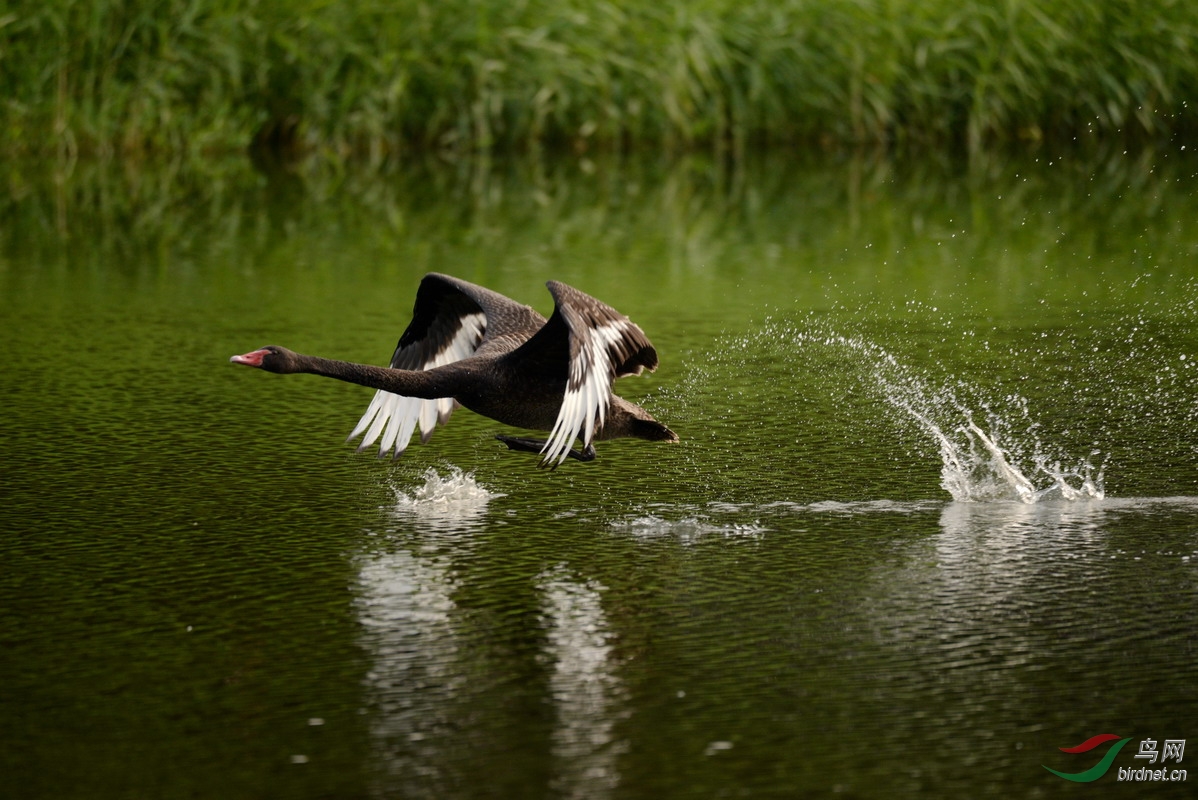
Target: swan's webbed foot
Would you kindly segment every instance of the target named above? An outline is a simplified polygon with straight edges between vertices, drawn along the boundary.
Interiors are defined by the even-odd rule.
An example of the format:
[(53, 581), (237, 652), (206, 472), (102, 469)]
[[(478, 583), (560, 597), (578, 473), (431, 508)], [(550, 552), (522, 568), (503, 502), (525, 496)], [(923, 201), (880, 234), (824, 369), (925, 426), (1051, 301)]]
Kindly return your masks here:
[[(520, 437), (515, 437), (497, 434), (495, 438), (507, 445), (510, 450), (525, 452), (541, 453), (548, 440)], [(572, 449), (567, 452), (568, 457), (584, 462), (593, 461), (598, 456), (592, 444), (588, 444), (580, 451)], [(556, 463), (551, 466), (556, 467)]]

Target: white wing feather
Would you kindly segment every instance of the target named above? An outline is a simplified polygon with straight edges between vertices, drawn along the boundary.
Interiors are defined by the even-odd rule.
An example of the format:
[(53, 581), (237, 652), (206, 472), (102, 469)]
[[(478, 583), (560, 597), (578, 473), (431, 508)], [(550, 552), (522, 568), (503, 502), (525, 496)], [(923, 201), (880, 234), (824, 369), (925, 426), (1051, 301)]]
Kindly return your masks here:
[(584, 447), (592, 443), (595, 432), (603, 427), (611, 394), (611, 388), (615, 370), (611, 356), (613, 346), (623, 338), (625, 329), (630, 323), (625, 318), (603, 323), (591, 329), (577, 356), (570, 364), (567, 388), (553, 429), (541, 452), (543, 466), (558, 466), (567, 458), (573, 441), (581, 437)]
[[(379, 455), (383, 458), (393, 447), (396, 458), (406, 449), (418, 424), (420, 428), (422, 441), (426, 442), (439, 423), (444, 424), (456, 407), (454, 398), (425, 399), (406, 397), (379, 389), (373, 398), (366, 411), (348, 438), (352, 439), (365, 432), (358, 451), (364, 450), (381, 437)], [(446, 346), (418, 368), (425, 371), (472, 356), (483, 335), (485, 316), (482, 312), (462, 317), (460, 327)]]

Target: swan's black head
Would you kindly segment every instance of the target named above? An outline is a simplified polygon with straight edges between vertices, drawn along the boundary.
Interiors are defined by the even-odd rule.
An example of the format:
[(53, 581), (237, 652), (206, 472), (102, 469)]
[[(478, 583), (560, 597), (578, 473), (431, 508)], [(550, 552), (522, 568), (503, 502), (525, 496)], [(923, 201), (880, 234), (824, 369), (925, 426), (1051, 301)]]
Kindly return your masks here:
[(276, 373), (287, 373), (295, 371), (294, 353), (286, 348), (270, 345), (245, 354), (231, 356), (230, 362), (257, 368)]

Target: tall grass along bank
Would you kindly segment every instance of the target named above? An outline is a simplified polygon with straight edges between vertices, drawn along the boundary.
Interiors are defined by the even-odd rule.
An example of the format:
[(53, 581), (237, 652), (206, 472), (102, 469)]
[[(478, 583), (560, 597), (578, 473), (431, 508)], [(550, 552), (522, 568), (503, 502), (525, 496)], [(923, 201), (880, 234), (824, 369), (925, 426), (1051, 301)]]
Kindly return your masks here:
[(647, 0), (429, 0), (287, 0), (12, 0), (0, 13), (0, 145), (10, 152), (77, 154), (228, 151), (253, 145), (272, 151), (365, 152), (379, 157), (414, 147), (477, 151), (559, 146), (612, 150), (637, 146), (745, 148), (748, 144), (789, 142), (985, 144), (1019, 139), (1176, 136), (1192, 133), (1198, 86), (1198, 4), (1181, 0), (714, 0), (668, 3)]

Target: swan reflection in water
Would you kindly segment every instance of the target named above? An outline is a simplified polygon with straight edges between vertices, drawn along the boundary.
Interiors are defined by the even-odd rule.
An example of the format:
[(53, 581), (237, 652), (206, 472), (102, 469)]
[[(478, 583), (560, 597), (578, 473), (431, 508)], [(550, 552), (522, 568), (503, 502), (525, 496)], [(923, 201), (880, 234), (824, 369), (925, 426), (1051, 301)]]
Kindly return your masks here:
[[(530, 577), (531, 613), (516, 615), (524, 621), (499, 620), (495, 608), (477, 606), (472, 599), (479, 591), (461, 565), (476, 545), (469, 540), (486, 522), (486, 491), (458, 472), (446, 479), (426, 474), (426, 485), (412, 494), (399, 493), (395, 512), (418, 533), (402, 546), (388, 546), (360, 556), (355, 600), (362, 631), (361, 643), (371, 662), (365, 681), (378, 796), (443, 798), (463, 787), (493, 779), (501, 790), (505, 765), (521, 759), (539, 762), (556, 796), (605, 798), (619, 785), (617, 761), (623, 747), (614, 727), (624, 715), (625, 701), (603, 603), (605, 586), (574, 574), (566, 563), (551, 566)], [(531, 625), (532, 650), (524, 641)]]

